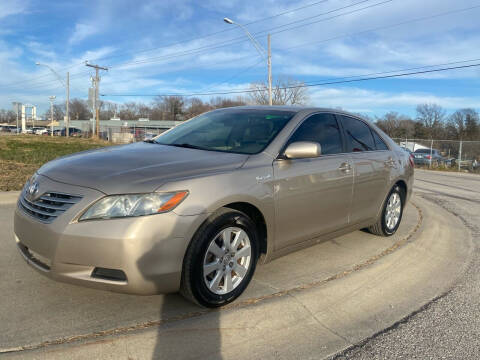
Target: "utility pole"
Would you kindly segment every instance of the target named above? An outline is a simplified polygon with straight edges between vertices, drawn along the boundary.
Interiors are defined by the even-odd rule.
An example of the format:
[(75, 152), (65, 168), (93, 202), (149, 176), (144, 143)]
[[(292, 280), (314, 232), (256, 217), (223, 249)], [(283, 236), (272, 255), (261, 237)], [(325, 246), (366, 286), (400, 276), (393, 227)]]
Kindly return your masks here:
[(16, 111), (16, 135), (20, 134), (19, 133), (18, 128), (19, 130), (19, 119), (18, 112), (19, 114), (18, 104), (20, 103), (15, 103), (17, 104)]
[(66, 123), (66, 136), (68, 139), (69, 135), (70, 116), (69, 113), (69, 93), (70, 95), (69, 86), (69, 72), (67, 72), (66, 81)]
[(462, 153), (462, 140), (460, 140), (459, 150), (458, 165), (458, 170), (460, 173), (461, 169)]
[(50, 96), (49, 98), (50, 102), (51, 118), (51, 136), (53, 137), (54, 128), (54, 124), (53, 109), (53, 102), (56, 98), (56, 96)]
[(272, 77), (271, 58), (271, 37), (269, 33), (268, 35), (268, 55), (267, 59), (268, 69), (268, 85), (269, 101), (269, 105), (272, 106), (273, 105), (272, 98)]
[(96, 138), (99, 138), (99, 132), (100, 128), (99, 119), (99, 104), (98, 100), (99, 92), (99, 85), (100, 79), (99, 74), (99, 70), (103, 70), (108, 71), (108, 68), (99, 66), (100, 65), (95, 65), (86, 63), (86, 66), (90, 67), (95, 68), (96, 73), (95, 78), (95, 98), (94, 96), (95, 101), (95, 105), (96, 125)]
[(19, 111), (21, 104), (22, 103), (17, 102), (13, 102), (12, 104), (15, 110), (16, 116), (16, 135), (20, 134), (19, 133), (18, 131), (19, 127)]

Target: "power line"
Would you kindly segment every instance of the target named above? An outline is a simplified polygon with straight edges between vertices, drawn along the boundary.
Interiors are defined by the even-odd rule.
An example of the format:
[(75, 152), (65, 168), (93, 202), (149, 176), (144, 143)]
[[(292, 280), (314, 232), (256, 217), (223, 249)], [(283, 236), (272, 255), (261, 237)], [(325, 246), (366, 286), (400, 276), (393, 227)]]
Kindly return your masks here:
[[(249, 40), (242, 37), (230, 39), (216, 44), (206, 45), (196, 48), (173, 53), (156, 57), (152, 57), (141, 60), (132, 61), (121, 63), (117, 66), (146, 64), (164, 60), (169, 60), (174, 58), (197, 54), (216, 49), (248, 41)], [(385, 26), (378, 27), (325, 39), (319, 41), (302, 44), (283, 49), (279, 49), (283, 51), (291, 50), (300, 47), (339, 39), (352, 36), (394, 27), (416, 22), (427, 20), (434, 18), (475, 9), (480, 7), (480, 5), (476, 5), (470, 7), (448, 11), (430, 16), (413, 19)], [(252, 34), (257, 36), (264, 36), (269, 32), (272, 34), (276, 34), (312, 24), (329, 20), (364, 10), (376, 6), (382, 5), (394, 0), (387, 0), (382, 2), (370, 5), (365, 7), (312, 22), (298, 25), (297, 26), (272, 32), (270, 31), (313, 18), (312, 17), (301, 19), (291, 23), (278, 26)], [(342, 7), (314, 16), (316, 17), (347, 8)], [(354, 6), (364, 2), (365, 0), (348, 6)]]
[[(319, 14), (274, 27), (251, 34), (257, 36), (263, 36), (269, 33), (274, 34), (290, 30), (296, 28), (309, 25), (320, 22), (326, 21), (343, 16), (348, 15), (391, 2), (395, 0), (385, 0), (381, 2), (340, 14), (317, 20), (313, 22), (298, 25), (295, 27), (274, 32), (272, 30), (283, 28), (283, 27), (298, 23), (325, 15), (326, 15), (352, 7), (372, 0), (363, 0), (352, 4), (341, 7)], [(142, 64), (151, 62), (155, 62), (159, 60), (165, 60), (188, 55), (192, 55), (219, 48), (249, 41), (243, 36), (234, 38), (217, 43), (206, 45), (192, 49), (168, 54), (157, 57), (152, 57), (141, 60), (131, 61), (119, 64), (121, 65), (129, 65)], [(110, 66), (114, 68), (115, 64)]]
[[(312, 87), (357, 82), (392, 78), (423, 74), (460, 69), (471, 68), (480, 66), (480, 63), (450, 67), (435, 69), (411, 72), (408, 72), (397, 74), (368, 77), (346, 80), (333, 81), (318, 83), (302, 84), (277, 88), (283, 90), (290, 89)], [(182, 94), (101, 94), (101, 96), (119, 96), (123, 97), (132, 96), (143, 96), (147, 97), (160, 96), (182, 96), (186, 97), (195, 96), (222, 95), (249, 93), (259, 91), (258, 89), (244, 89), (246, 90), (223, 91), (213, 92)]]
[[(372, 28), (358, 32), (352, 33), (347, 34), (331, 38), (323, 39), (319, 41), (306, 43), (294, 46), (284, 49), (278, 49), (284, 51), (288, 51), (299, 47), (312, 45), (318, 43), (336, 40), (341, 38), (354, 36), (380, 30), (394, 27), (427, 20), (448, 15), (455, 13), (464, 12), (470, 10), (475, 9), (480, 7), (479, 5), (469, 7), (460, 9), (456, 9), (435, 14), (430, 16), (417, 18), (385, 26)], [(408, 70), (414, 70), (413, 69), (405, 69)]]
[[(26, 81), (19, 83), (18, 83), (14, 86), (6, 87), (2, 87), (2, 90), (11, 89), (15, 90), (16, 89), (25, 89), (25, 87), (29, 87), (27, 88), (30, 89), (44, 88), (49, 85), (58, 83), (58, 80), (47, 80), (49, 81), (33, 82)], [(86, 75), (90, 73), (89, 71), (85, 72), (81, 72), (70, 75), (70, 78), (77, 78)], [(60, 86), (53, 86), (55, 88)]]
[[(52, 76), (52, 73), (50, 72), (47, 73), (42, 75), (40, 75), (29, 80), (25, 80), (25, 82), (37, 82), (37, 80), (43, 78)], [(60, 69), (56, 69), (57, 73), (58, 72), (64, 71), (84, 64), (86, 63), (83, 62), (79, 64), (70, 65), (65, 67), (61, 67)], [(0, 85), (0, 86), (9, 88), (8, 87), (17, 85), (18, 84), (18, 80), (17, 82), (7, 83), (9, 84)]]
[[(148, 52), (181, 44), (214, 36), (220, 34), (236, 30), (236, 28), (227, 28), (221, 30), (204, 35), (187, 39), (156, 47), (134, 51), (137, 53), (141, 53)], [(321, 0), (292, 9), (279, 13), (263, 18), (248, 22), (244, 24), (246, 26), (273, 19), (287, 14), (308, 8), (317, 5), (328, 2), (330, 0)], [(115, 58), (122, 57), (126, 54), (130, 54), (132, 52), (125, 52), (120, 54), (110, 56), (106, 56), (98, 58), (92, 59), (96, 61)], [(372, 1), (370, 0), (364, 0), (360, 2)]]
[(284, 51), (289, 51), (297, 48), (326, 42), (343, 38), (350, 37), (362, 34), (395, 27), (417, 22), (428, 20), (449, 15), (456, 13), (463, 12), (475, 9), (480, 8), (480, 5), (476, 5), (470, 7), (452, 10), (439, 13), (429, 16), (421, 17), (400, 22), (383, 26), (372, 28), (357, 32), (350, 33), (321, 40), (297, 45), (287, 48), (279, 49), (277, 50)]
[[(478, 61), (480, 61), (480, 58), (476, 58), (474, 59), (457, 61), (438, 64), (407, 68), (388, 71), (378, 72), (365, 74), (361, 75), (357, 75), (345, 77), (335, 78), (335, 81), (351, 79), (365, 77), (369, 77), (373, 76), (386, 74), (395, 73), (403, 71), (410, 71), (423, 69), (441, 66), (444, 66), (457, 64)], [(312, 83), (316, 83), (320, 81), (331, 81), (334, 79), (331, 78), (327, 79), (322, 79), (311, 81), (303, 82), (306, 84)]]
[[(235, 44), (244, 42), (248, 40), (243, 37), (231, 39), (220, 43), (216, 45), (208, 45), (193, 49), (181, 52), (169, 54), (164, 56), (142, 60), (123, 63), (117, 66), (133, 65), (154, 62), (161, 60), (167, 60), (173, 58), (201, 53), (210, 50)], [(315, 18), (362, 4), (372, 0), (361, 0), (361, 1), (345, 6), (330, 10), (326, 12), (281, 25), (265, 30), (253, 34), (258, 36), (271, 30), (277, 29), (314, 18)], [(328, 18), (322, 19), (306, 24), (302, 24), (295, 27), (296, 28), (324, 21), (358, 12), (372, 7), (382, 5), (386, 3), (394, 1), (395, 0), (384, 0), (384, 1), (345, 13), (336, 15)], [(266, 18), (267, 19), (276, 17), (291, 12), (321, 3), (327, 0), (317, 2), (295, 9)], [(62, 69), (68, 69), (80, 65), (84, 65), (84, 62), (77, 65), (72, 65)], [(247, 24), (263, 21), (265, 19), (260, 19)], [(290, 30), (289, 28), (279, 31), (273, 33), (277, 33)], [(15, 88), (16, 84), (12, 83), (11, 85)], [(112, 58), (110, 57), (104, 57), (99, 59)], [(7, 84), (5, 87), (12, 87)], [(46, 82), (47, 84), (51, 82)]]
[[(452, 10), (424, 17), (408, 20), (393, 24), (369, 29), (358, 32), (351, 33), (321, 40), (297, 45), (291, 47), (277, 50), (284, 51), (289, 51), (300, 47), (307, 46), (339, 39), (347, 37), (350, 37), (371, 32), (395, 27), (408, 24), (427, 20), (452, 14), (475, 9), (480, 7), (480, 5), (476, 5), (470, 7)], [(134, 62), (121, 63), (119, 66), (140, 63), (154, 62), (156, 61), (203, 52), (204, 51), (197, 51), (190, 53), (191, 51), (199, 49), (193, 49), (178, 55), (172, 54), (158, 58), (153, 58), (146, 60)], [(34, 88), (40, 88), (46, 85), (54, 82), (54, 80), (43, 82), (37, 83), (33, 81)], [(25, 86), (22, 84), (15, 83), (13, 87)], [(215, 46), (215, 48), (229, 45), (232, 43), (228, 43), (220, 46)], [(82, 75), (86, 73), (77, 73), (72, 75), (74, 78), (77, 74)], [(290, 28), (279, 31), (282, 32), (293, 28)], [(245, 40), (234, 42), (237, 43), (247, 41)], [(206, 50), (210, 50), (213, 48), (209, 46)], [(73, 67), (78, 65), (73, 65), (66, 68), (65, 69)], [(304, 21), (304, 19), (300, 19), (299, 21)], [(341, 14), (337, 16), (345, 15), (346, 14)], [(51, 76), (47, 74), (43, 76)], [(317, 4), (317, 3), (310, 4), (310, 5)], [(325, 19), (321, 19), (323, 22)], [(9, 86), (5, 86), (4, 89)], [(201, 49), (206, 48), (202, 47)]]
[(212, 88), (214, 88), (214, 87), (228, 82), (245, 73), (249, 71), (259, 65), (259, 64), (264, 62), (264, 60), (262, 57), (260, 60), (253, 64), (248, 66), (249, 67), (245, 68), (224, 80), (211, 86), (207, 87), (207, 91)]
[[(318, 41), (310, 42), (278, 50), (283, 51), (289, 51), (297, 48), (344, 38), (395, 27), (412, 23), (423, 21), (456, 13), (463, 12), (479, 8), (480, 5), (448, 11), (429, 16), (417, 18), (388, 25), (342, 35), (320, 40)], [(249, 39), (235, 38), (243, 40), (232, 42), (230, 42), (232, 39), (216, 45), (207, 45), (202, 47), (157, 57), (123, 63), (118, 66), (150, 63), (190, 55), (194, 55), (205, 51), (223, 47), (247, 41)], [(367, 7), (350, 12), (337, 15), (326, 19), (322, 19), (316, 22), (328, 20), (337, 17), (346, 15), (368, 8)], [(313, 23), (308, 23), (274, 32), (271, 34), (275, 34), (294, 29), (303, 26), (310, 25)], [(254, 33), (254, 35), (258, 36), (270, 30), (266, 30), (258, 33)], [(378, 3), (370, 6), (376, 6)]]
[[(322, 0), (311, 3), (292, 9), (263, 18), (252, 21), (244, 24), (249, 25), (272, 19), (278, 17), (294, 12), (318, 5), (324, 3), (328, 2), (330, 0)], [(140, 50), (136, 51), (136, 53), (146, 52), (160, 49), (161, 48), (169, 47), (178, 44), (209, 37), (222, 33), (229, 32), (235, 30), (235, 28), (227, 28), (219, 31), (196, 37), (153, 48)], [(132, 52), (126, 52), (111, 56), (106, 56), (90, 59), (92, 61), (103, 59), (108, 59), (121, 57), (126, 54), (130, 54)], [(57, 71), (64, 71), (76, 67), (85, 65), (85, 61), (57, 69)], [(30, 81), (40, 79), (51, 76), (52, 74), (48, 73), (30, 79)], [(16, 81), (15, 83), (9, 83), (1, 86), (8, 87), (12, 85), (16, 85)]]

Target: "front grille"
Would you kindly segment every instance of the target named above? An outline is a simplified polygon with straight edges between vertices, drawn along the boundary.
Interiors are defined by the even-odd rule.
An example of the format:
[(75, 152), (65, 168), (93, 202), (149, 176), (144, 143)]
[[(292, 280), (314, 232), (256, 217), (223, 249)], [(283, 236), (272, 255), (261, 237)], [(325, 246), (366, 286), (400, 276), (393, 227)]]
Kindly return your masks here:
[(41, 197), (35, 200), (29, 200), (25, 191), (20, 195), (19, 205), (22, 210), (29, 215), (45, 223), (50, 223), (56, 218), (71, 207), (74, 204), (81, 200), (82, 196), (59, 193), (54, 193), (52, 192), (43, 194)]

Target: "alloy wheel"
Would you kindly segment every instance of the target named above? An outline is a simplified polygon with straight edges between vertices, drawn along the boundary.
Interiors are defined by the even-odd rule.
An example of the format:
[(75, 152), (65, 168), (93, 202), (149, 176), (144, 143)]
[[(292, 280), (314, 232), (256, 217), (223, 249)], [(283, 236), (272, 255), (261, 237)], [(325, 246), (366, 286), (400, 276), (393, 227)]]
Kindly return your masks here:
[(245, 230), (238, 227), (229, 227), (224, 229), (210, 242), (205, 255), (203, 263), (203, 278), (208, 289), (215, 294), (220, 295), (227, 294), (236, 288), (244, 279), (251, 265), (251, 261), (252, 251), (249, 237)]
[(385, 221), (386, 227), (390, 230), (394, 230), (397, 225), (399, 221), (401, 214), (401, 209), (402, 205), (400, 196), (398, 192), (393, 192), (390, 196), (388, 200), (385, 215)]

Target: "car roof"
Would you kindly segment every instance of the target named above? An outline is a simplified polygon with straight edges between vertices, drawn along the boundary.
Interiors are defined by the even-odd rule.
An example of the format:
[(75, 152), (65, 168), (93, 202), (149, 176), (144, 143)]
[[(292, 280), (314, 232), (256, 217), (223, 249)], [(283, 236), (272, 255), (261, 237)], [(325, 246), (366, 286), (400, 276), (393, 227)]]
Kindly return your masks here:
[(298, 113), (303, 112), (307, 113), (314, 112), (327, 112), (331, 113), (342, 114), (355, 117), (364, 118), (363, 116), (346, 111), (341, 109), (327, 108), (319, 107), (299, 106), (277, 105), (269, 106), (271, 105), (249, 105), (247, 106), (240, 106), (225, 108), (221, 108), (216, 110), (230, 109), (245, 110), (267, 110), (286, 111)]

